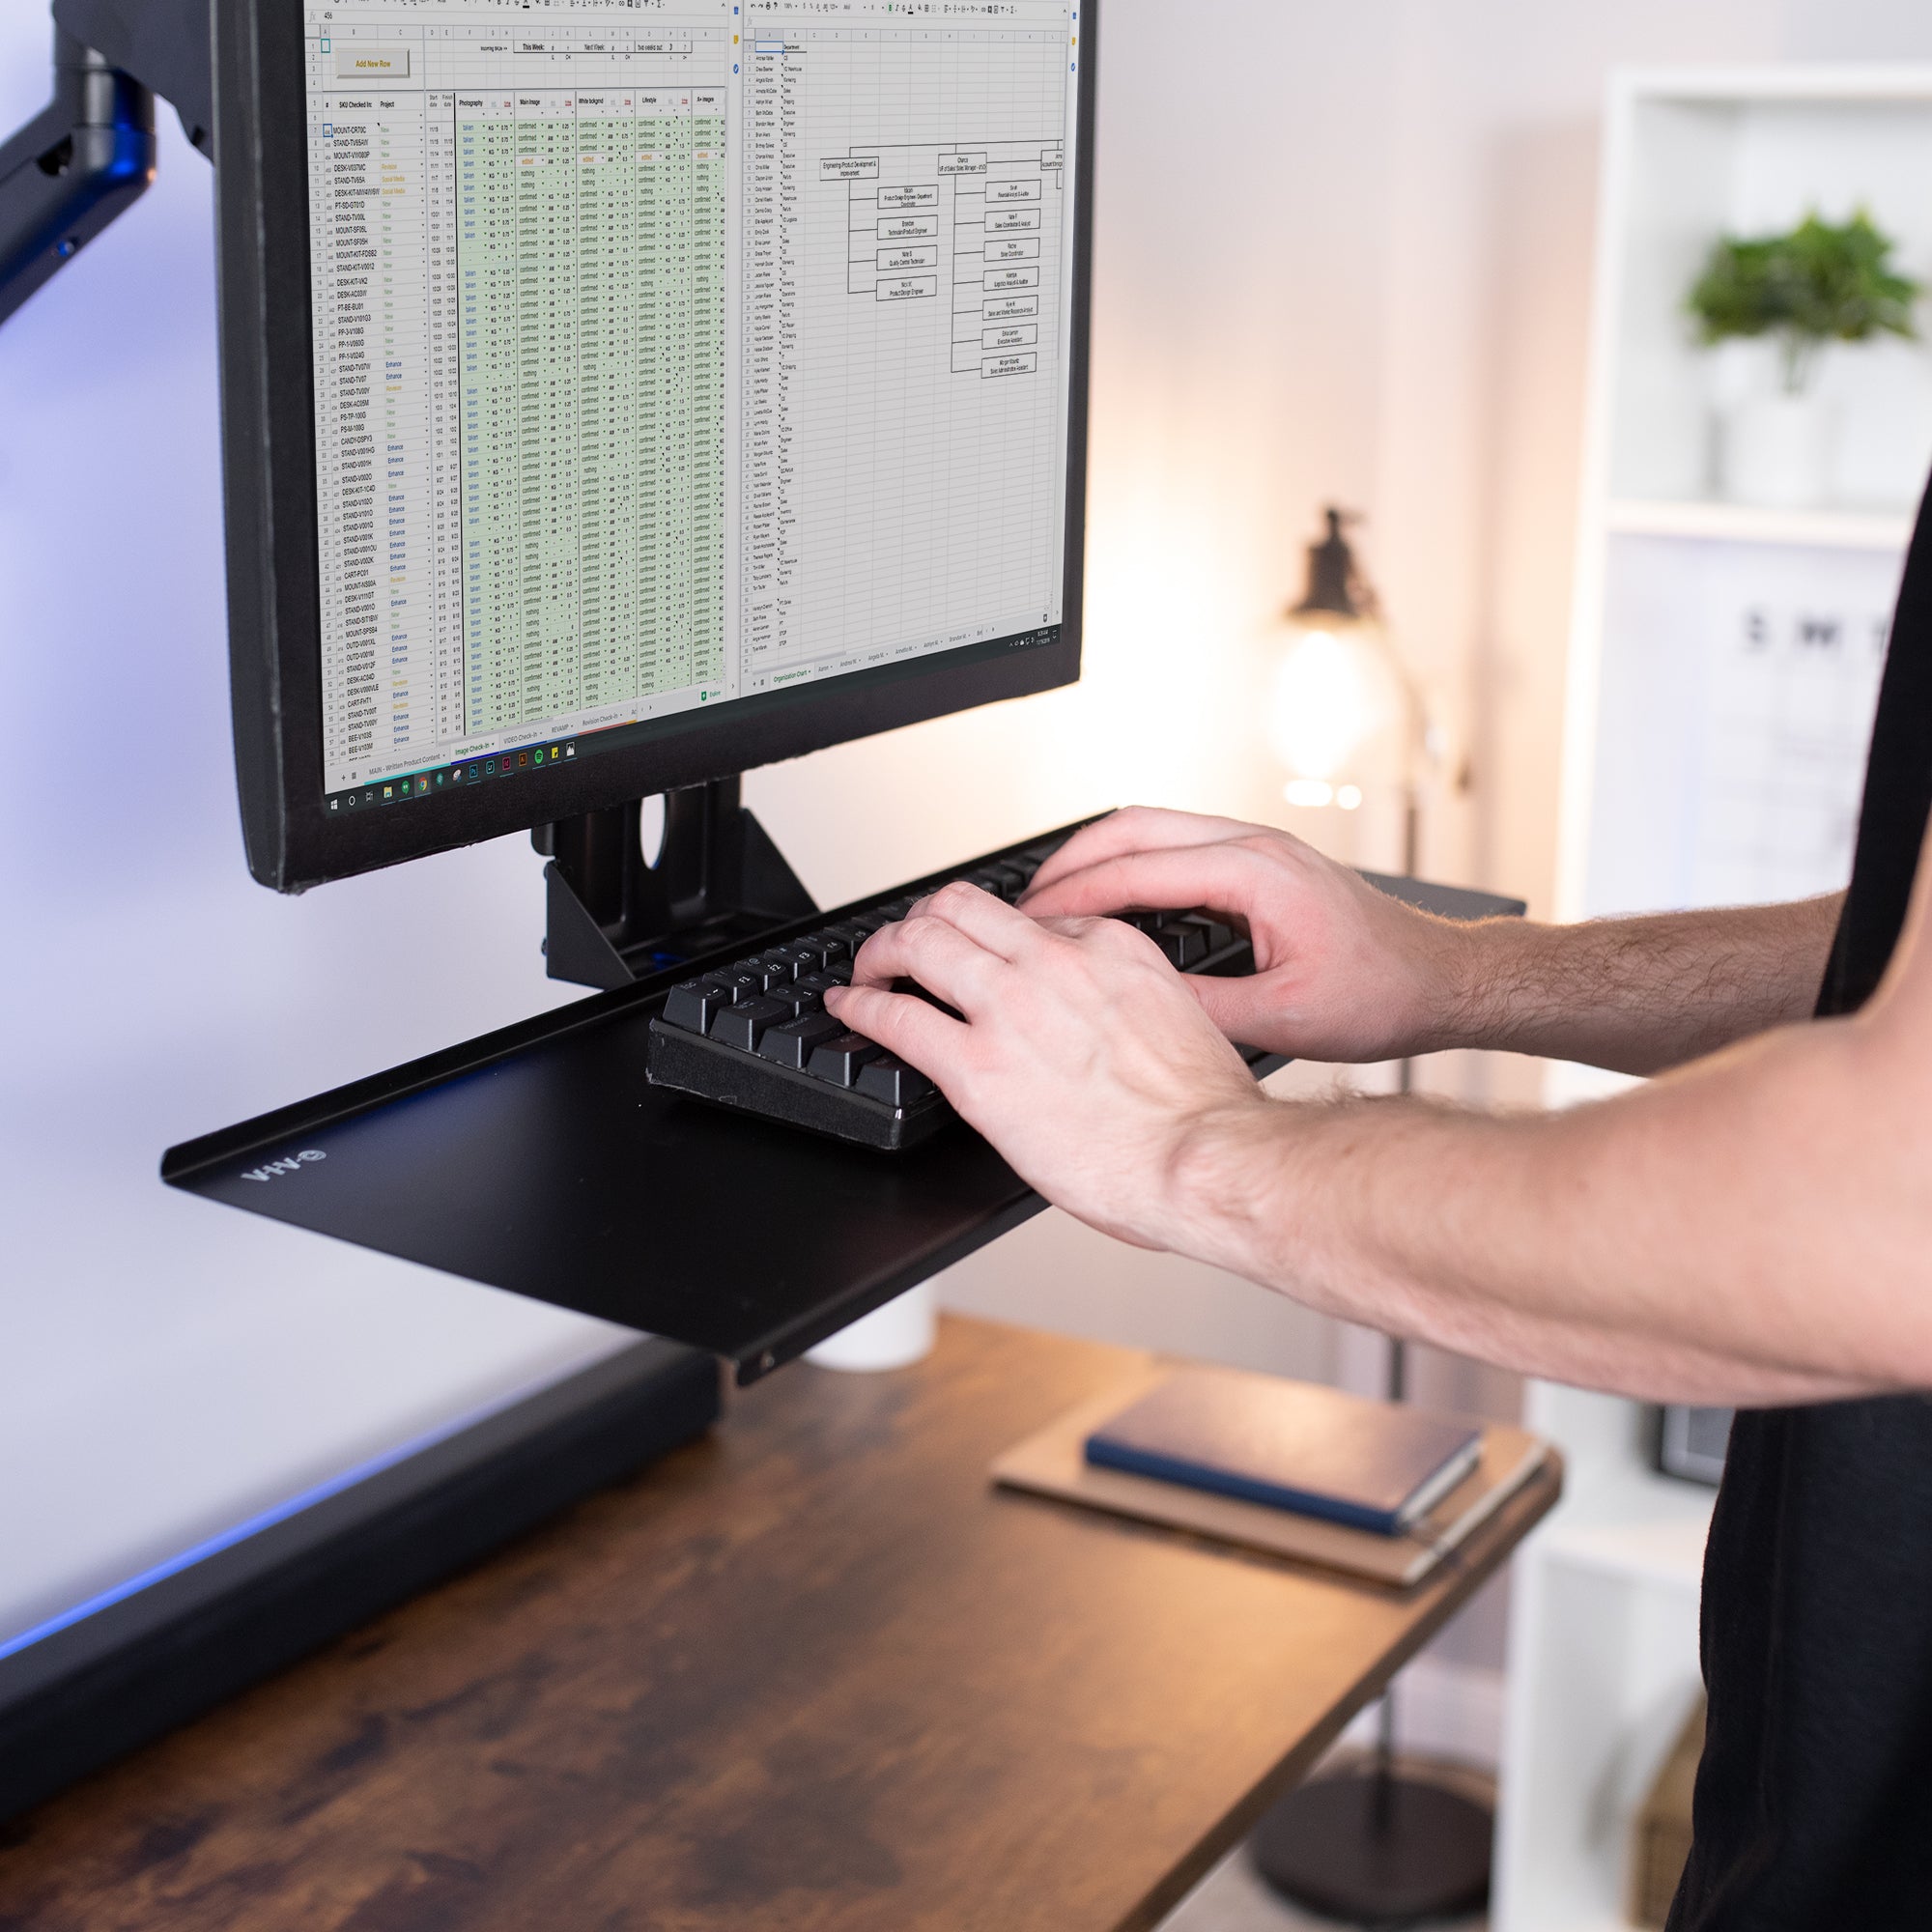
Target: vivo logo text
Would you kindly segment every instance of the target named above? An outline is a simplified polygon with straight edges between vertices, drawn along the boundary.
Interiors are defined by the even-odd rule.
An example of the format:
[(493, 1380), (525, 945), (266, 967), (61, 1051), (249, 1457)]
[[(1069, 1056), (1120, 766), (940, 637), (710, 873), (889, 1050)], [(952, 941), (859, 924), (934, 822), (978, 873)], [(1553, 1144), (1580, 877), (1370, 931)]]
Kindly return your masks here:
[(321, 1150), (304, 1150), (291, 1157), (270, 1162), (254, 1170), (245, 1171), (241, 1178), (259, 1182), (266, 1182), (279, 1176), (297, 1173), (302, 1164), (322, 1161), (326, 1156)]

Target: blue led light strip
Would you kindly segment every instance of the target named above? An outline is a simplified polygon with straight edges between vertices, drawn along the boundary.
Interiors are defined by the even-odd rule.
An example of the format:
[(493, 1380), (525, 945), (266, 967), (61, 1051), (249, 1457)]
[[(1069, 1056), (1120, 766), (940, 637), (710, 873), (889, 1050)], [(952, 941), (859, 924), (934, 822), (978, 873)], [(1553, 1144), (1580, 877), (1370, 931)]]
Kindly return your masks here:
[(0, 1643), (0, 1662), (195, 1566), (434, 1447), (567, 1378), (574, 1370), (518, 1386), (509, 1393), (362, 1463), (178, 1553)]

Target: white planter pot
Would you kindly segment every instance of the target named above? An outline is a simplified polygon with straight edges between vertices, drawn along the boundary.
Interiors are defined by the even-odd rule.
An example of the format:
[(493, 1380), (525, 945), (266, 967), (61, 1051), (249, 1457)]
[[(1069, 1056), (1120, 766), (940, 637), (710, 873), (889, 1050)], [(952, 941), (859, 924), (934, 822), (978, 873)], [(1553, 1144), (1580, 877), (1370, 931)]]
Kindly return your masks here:
[(930, 1282), (915, 1287), (807, 1351), (807, 1359), (821, 1367), (863, 1372), (891, 1370), (909, 1366), (931, 1352), (936, 1339), (936, 1297)]
[(1719, 437), (1719, 476), (1722, 495), (1731, 501), (1768, 508), (1802, 509), (1818, 507), (1829, 499), (1836, 428), (1836, 408), (1816, 396), (1772, 393), (1749, 397), (1732, 407), (1721, 421)]

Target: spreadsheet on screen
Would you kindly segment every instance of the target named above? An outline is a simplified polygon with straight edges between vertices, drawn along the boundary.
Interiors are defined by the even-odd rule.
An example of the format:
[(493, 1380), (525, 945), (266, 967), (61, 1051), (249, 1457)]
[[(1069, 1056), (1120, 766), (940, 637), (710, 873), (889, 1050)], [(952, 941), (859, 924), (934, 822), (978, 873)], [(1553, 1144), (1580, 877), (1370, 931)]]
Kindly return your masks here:
[(1064, 583), (1078, 11), (1068, 0), (907, 6), (873, 0), (521, 5), (469, 0), (395, 0), (305, 12), (325, 787), (330, 794), (554, 737), (576, 738), (952, 649), (1056, 636)]

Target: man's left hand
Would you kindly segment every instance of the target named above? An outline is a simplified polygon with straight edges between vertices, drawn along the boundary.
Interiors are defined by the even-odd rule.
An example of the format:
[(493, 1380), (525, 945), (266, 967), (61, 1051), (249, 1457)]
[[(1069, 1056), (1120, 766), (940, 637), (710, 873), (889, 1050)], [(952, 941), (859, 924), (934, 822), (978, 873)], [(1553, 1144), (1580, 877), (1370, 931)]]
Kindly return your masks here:
[[(986, 1136), (1028, 1182), (1083, 1220), (1141, 1246), (1170, 1247), (1176, 1233), (1175, 1169), (1192, 1134), (1211, 1116), (1267, 1106), (1244, 1064), (1151, 940), (1122, 922), (1102, 917), (1035, 920), (976, 887), (955, 882), (914, 906), (904, 921), (874, 933), (855, 960), (853, 985), (829, 992), (825, 1004), (834, 1016), (934, 1079), (962, 1117)], [(890, 990), (900, 978), (912, 980), (964, 1017), (955, 1018), (915, 996)]]

